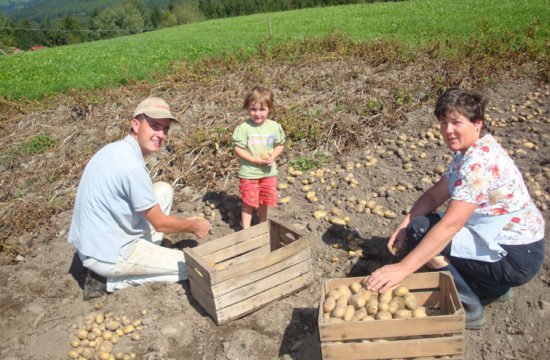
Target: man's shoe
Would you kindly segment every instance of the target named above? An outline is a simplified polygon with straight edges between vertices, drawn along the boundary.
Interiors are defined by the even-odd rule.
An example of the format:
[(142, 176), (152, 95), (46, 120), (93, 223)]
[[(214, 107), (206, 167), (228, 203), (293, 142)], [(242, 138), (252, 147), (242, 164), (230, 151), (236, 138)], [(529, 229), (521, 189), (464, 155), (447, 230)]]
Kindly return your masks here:
[(85, 281), (83, 292), (83, 300), (88, 301), (88, 300), (100, 297), (107, 293), (106, 288), (106, 279), (90, 270), (88, 270)]

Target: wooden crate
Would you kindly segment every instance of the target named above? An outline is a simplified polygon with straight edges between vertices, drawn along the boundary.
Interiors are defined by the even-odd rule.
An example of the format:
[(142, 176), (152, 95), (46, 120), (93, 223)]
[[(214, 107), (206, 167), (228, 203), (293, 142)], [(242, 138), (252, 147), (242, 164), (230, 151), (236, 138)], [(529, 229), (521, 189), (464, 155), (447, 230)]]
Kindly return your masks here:
[(249, 313), (270, 302), (281, 298), (309, 285), (313, 279), (310, 242), (308, 238), (291, 226), (274, 219), (249, 228), (189, 249), (184, 249), (186, 265), (192, 295), (215, 321), (219, 325)]
[(332, 323), (324, 322), (322, 317), (323, 313), (322, 308), (326, 293), (342, 284), (349, 285), (355, 282), (360, 282), (365, 277), (359, 277), (327, 280), (324, 285), (320, 302), (318, 323), (322, 354), (324, 360), (335, 359), (407, 359), (419, 357), (430, 357), (443, 356), (447, 359), (463, 359), (464, 355), (465, 320), (464, 311), (451, 275), (447, 272), (428, 272), (412, 274), (400, 284), (407, 286), (416, 297), (419, 305), (427, 307), (431, 313), (438, 314), (422, 318), (380, 320), (338, 323)]

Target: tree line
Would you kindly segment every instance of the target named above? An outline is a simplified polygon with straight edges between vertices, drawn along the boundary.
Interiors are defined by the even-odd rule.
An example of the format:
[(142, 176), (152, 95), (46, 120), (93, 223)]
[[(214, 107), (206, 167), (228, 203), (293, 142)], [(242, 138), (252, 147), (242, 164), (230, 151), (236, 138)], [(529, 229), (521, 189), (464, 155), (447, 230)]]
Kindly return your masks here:
[(0, 52), (8, 53), (15, 48), (23, 50), (28, 50), (35, 46), (45, 46), (49, 47), (73, 44), (127, 35), (210, 19), (244, 15), (264, 12), (283, 11), (311, 7), (373, 2), (390, 0), (178, 0), (170, 0), (166, 6), (162, 7), (152, 2), (152, 6), (146, 6), (143, 0), (124, 0), (103, 8), (97, 8), (88, 14), (83, 15), (66, 14), (61, 17), (53, 18), (46, 16), (42, 18), (25, 18), (14, 20), (5, 15), (0, 13)]

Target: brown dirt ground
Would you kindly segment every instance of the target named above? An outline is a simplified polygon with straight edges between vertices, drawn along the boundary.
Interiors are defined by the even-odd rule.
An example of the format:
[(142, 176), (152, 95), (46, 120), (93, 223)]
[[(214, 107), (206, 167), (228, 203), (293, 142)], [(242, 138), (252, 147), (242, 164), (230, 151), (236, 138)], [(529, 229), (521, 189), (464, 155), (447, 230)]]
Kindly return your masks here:
[[(2, 244), (0, 272), (0, 326), (4, 340), (0, 343), (0, 359), (64, 359), (70, 348), (70, 337), (95, 307), (134, 319), (141, 318), (140, 309), (147, 309), (140, 341), (133, 342), (124, 337), (114, 351), (135, 352), (140, 359), (321, 359), (316, 313), (322, 284), (326, 279), (366, 274), (393, 259), (384, 251), (384, 243), (408, 207), (438, 175), (437, 168), (450, 160), (450, 152), (438, 141), (432, 111), (434, 94), (423, 80), (432, 75), (410, 66), (400, 69), (383, 66), (371, 67), (359, 61), (327, 60), (321, 63), (282, 65), (236, 71), (197, 80), (176, 79), (146, 90), (137, 86), (131, 89), (116, 89), (96, 102), (75, 100), (8, 119), (0, 127), (3, 149), (0, 165), (0, 215)], [(173, 214), (184, 216), (204, 213), (214, 226), (208, 242), (237, 230), (238, 202), (235, 172), (237, 165), (225, 138), (244, 117), (239, 105), (245, 91), (259, 81), (274, 87), (279, 118), (299, 116), (333, 124), (314, 146), (296, 140), (280, 162), (280, 182), (287, 182), (288, 161), (315, 152), (330, 157), (323, 167), (333, 170), (326, 180), (336, 182), (336, 189), (326, 192), (318, 181), (312, 185), (320, 200), (317, 204), (308, 203), (296, 182), (280, 194), (292, 200), (269, 213), (300, 228), (312, 238), (314, 280), (309, 287), (219, 327), (190, 295), (189, 284), (152, 284), (126, 289), (94, 301), (84, 302), (71, 247), (66, 241), (72, 206), (80, 174), (88, 159), (103, 145), (124, 136), (133, 107), (148, 92), (162, 96), (180, 113), (181, 125), (174, 127), (168, 147), (149, 161), (153, 179), (169, 181), (177, 187)], [(548, 235), (550, 195), (550, 126), (549, 113), (550, 87), (528, 78), (512, 78), (504, 74), (494, 85), (483, 89), (490, 99), (489, 112), (495, 134), (514, 157), (545, 216)], [(547, 247), (543, 269), (531, 282), (517, 290), (509, 302), (492, 304), (486, 308), (487, 323), (480, 331), (466, 331), (465, 359), (545, 359), (550, 349), (549, 315), (550, 311), (550, 266)], [(409, 105), (379, 115), (367, 112), (368, 98), (387, 99), (395, 88), (406, 88)], [(351, 219), (345, 232), (311, 216), (319, 204), (329, 209), (337, 205)], [(47, 133), (57, 144), (43, 154), (10, 156), (34, 135)], [(395, 220), (354, 211), (355, 200), (375, 200), (376, 204), (397, 214)], [(220, 139), (205, 138), (204, 143), (189, 143), (188, 133), (219, 129)], [(195, 244), (192, 236), (177, 234), (168, 237), (179, 247)], [(354, 189), (345, 183), (342, 175), (352, 172), (359, 183)], [(207, 205), (210, 201), (221, 205), (211, 213)], [(362, 249), (363, 256), (348, 255), (352, 249)], [(375, 166), (364, 166), (372, 157), (378, 160)], [(354, 233), (354, 241), (345, 241), (348, 232)], [(528, 141), (536, 145), (531, 149), (523, 145)]]

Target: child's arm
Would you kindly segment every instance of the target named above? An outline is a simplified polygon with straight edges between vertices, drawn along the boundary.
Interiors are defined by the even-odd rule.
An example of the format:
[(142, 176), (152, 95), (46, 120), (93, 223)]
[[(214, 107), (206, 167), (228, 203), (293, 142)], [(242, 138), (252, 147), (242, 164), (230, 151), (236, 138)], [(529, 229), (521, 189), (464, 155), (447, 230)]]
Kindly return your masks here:
[(266, 160), (261, 160), (263, 159), (253, 157), (247, 150), (238, 146), (235, 146), (234, 149), (236, 155), (240, 158), (253, 164), (260, 165), (266, 165)]

